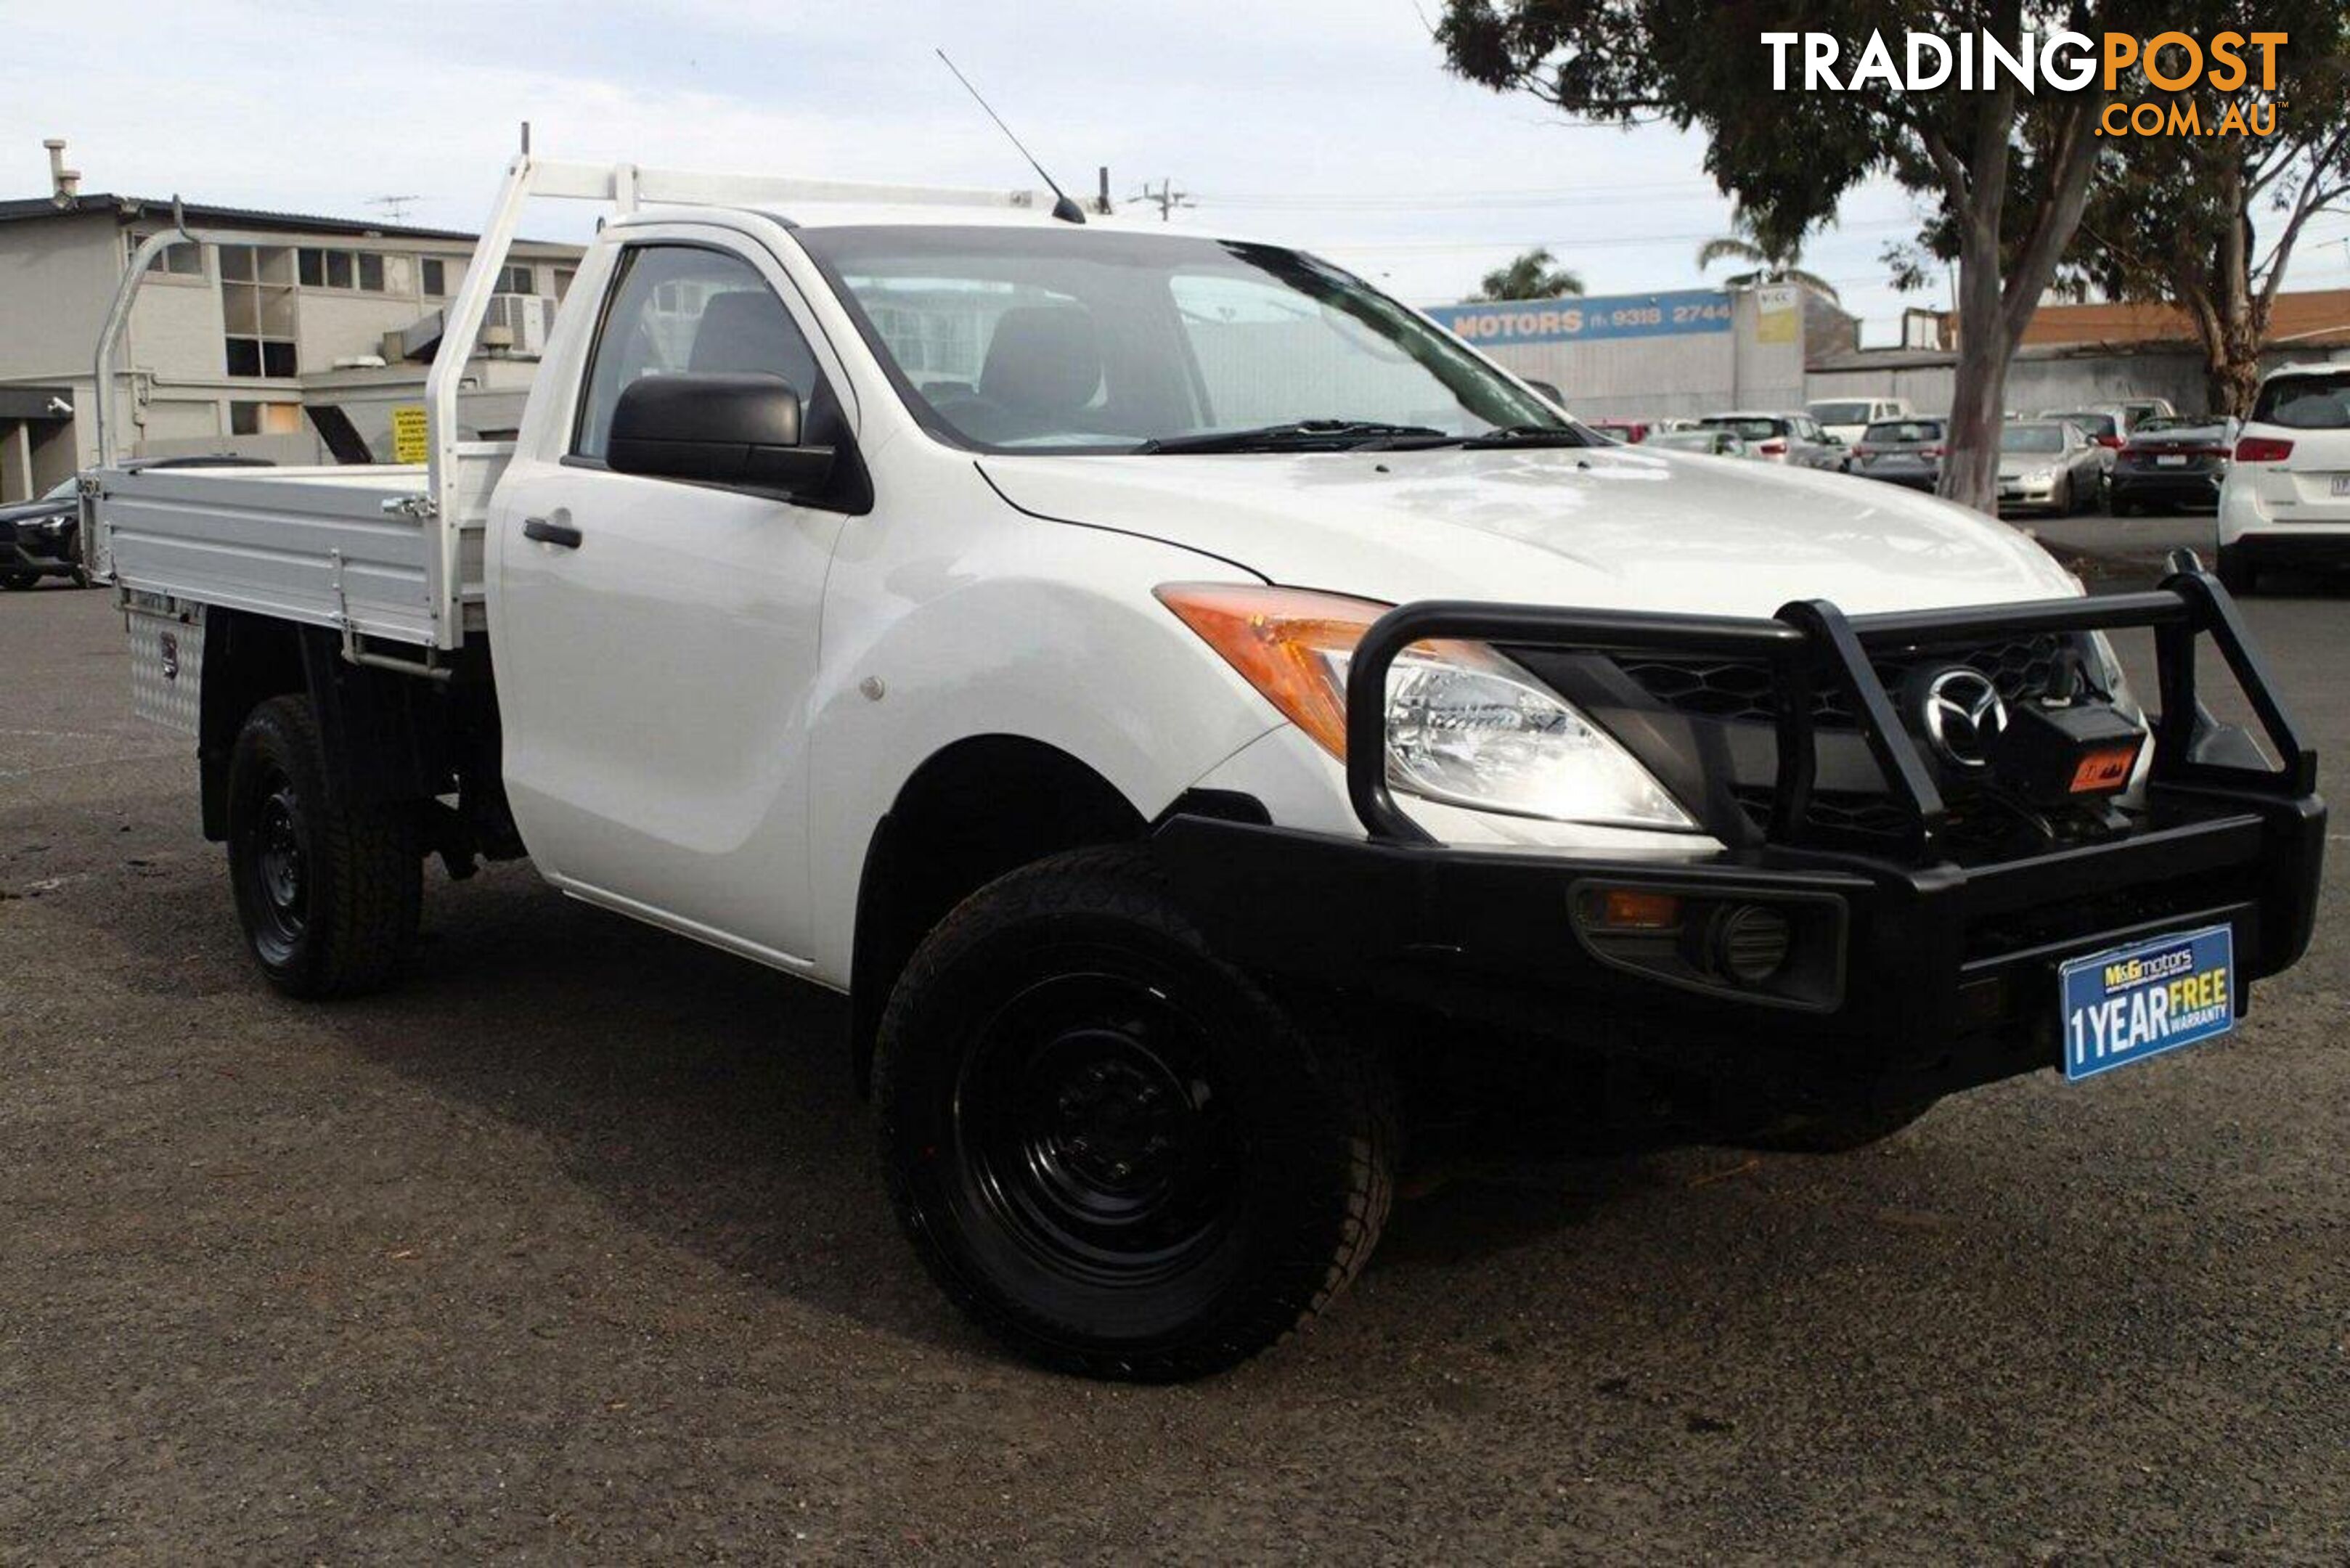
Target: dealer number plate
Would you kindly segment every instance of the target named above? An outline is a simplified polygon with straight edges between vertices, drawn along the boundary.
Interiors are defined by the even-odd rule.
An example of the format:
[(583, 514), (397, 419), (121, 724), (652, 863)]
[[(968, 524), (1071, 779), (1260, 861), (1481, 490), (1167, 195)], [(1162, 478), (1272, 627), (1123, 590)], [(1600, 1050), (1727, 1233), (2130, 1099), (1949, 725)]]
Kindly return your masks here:
[(2157, 466), (2174, 467), (2184, 466), (2188, 461), (2186, 454), (2158, 454), (2156, 459)]
[(2331, 485), (2331, 493), (2335, 497), (2350, 496), (2350, 474), (2336, 474), (2332, 477)]
[(2232, 928), (2221, 925), (2140, 942), (2064, 963), (2060, 978), (2065, 1075), (2074, 1082), (2227, 1033), (2233, 1025), (2237, 976), (2232, 959)]

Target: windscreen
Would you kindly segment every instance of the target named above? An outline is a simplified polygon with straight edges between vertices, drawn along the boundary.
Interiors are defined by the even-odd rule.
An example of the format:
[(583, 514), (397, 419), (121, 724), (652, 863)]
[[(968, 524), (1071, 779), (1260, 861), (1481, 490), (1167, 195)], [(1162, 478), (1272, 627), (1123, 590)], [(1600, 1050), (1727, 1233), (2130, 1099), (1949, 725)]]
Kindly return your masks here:
[(2350, 430), (2350, 371), (2335, 375), (2287, 377), (2271, 380), (2262, 388), (2251, 418), (2256, 421), (2301, 430)]
[(2005, 453), (2043, 454), (2061, 453), (2064, 449), (2062, 428), (2051, 425), (2011, 425), (2002, 431), (1999, 449)]
[(1881, 421), (1870, 425), (1864, 433), (1863, 441), (1874, 444), (1898, 444), (1939, 441), (1943, 436), (1943, 428), (1939, 421), (1909, 420)]
[(1873, 403), (1865, 400), (1815, 402), (1808, 405), (1808, 410), (1816, 421), (1828, 425), (1859, 424), (1867, 422), (1873, 410)]
[(913, 411), (935, 432), (980, 451), (1131, 452), (1146, 443), (1301, 421), (1348, 421), (1419, 427), (1458, 437), (1523, 425), (1565, 428), (1555, 410), (1488, 368), (1449, 336), (1346, 273), (1293, 250), (1203, 238), (1051, 229), (896, 225), (802, 230), (796, 236), (828, 275)]

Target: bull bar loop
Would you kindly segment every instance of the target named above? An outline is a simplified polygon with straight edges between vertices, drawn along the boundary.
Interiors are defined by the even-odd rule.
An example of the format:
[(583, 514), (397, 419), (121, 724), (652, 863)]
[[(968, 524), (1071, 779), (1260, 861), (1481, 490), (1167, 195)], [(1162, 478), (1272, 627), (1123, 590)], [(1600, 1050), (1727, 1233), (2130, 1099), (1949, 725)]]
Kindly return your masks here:
[[(1771, 618), (1652, 614), (1549, 606), (1427, 600), (1388, 610), (1365, 632), (1350, 660), (1347, 697), (1347, 782), (1352, 806), (1374, 842), (1428, 846), (1437, 841), (1396, 804), (1386, 774), (1387, 676), (1395, 659), (1413, 643), (1456, 639), (1585, 651), (1744, 656), (1767, 659), (1783, 698), (1777, 706), (1777, 769), (1768, 842), (1805, 847), (1820, 836), (1809, 820), (1809, 805), (1817, 767), (1814, 693), (1825, 690), (1846, 700), (1907, 824), (1912, 852), (1925, 852), (1943, 827), (1944, 807), (1934, 776), (1868, 657), (1872, 651), (2025, 635), (2147, 628), (2155, 633), (2159, 713), (2151, 722), (2155, 750), (2149, 777), (2159, 784), (2301, 796), (2315, 790), (2315, 757), (2288, 716), (2230, 596), (2210, 574), (2189, 561), (2151, 590), (2136, 593), (1849, 617), (1825, 600), (1794, 601)], [(2272, 770), (2201, 760), (2193, 752), (2206, 721), (2197, 698), (2196, 650), (2208, 635), (2248, 701), (2281, 766)]]

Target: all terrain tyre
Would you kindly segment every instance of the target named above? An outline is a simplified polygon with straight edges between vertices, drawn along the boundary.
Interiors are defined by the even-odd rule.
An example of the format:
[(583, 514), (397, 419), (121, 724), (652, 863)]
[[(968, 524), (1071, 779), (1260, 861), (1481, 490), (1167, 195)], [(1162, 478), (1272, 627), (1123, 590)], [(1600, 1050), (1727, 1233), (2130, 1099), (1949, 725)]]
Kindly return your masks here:
[(1391, 1206), (1397, 1144), (1392, 1086), (1375, 1052), (1311, 1009), (1293, 1009), (1211, 952), (1172, 903), (1144, 850), (1120, 847), (1066, 853), (1010, 874), (967, 898), (921, 945), (889, 998), (874, 1063), (881, 1154), (899, 1220), (931, 1274), (964, 1312), (1024, 1357), (1069, 1373), (1139, 1381), (1173, 1381), (1222, 1371), (1288, 1335), (1330, 1306), (1369, 1256)]
[(418, 929), (421, 888), (421, 851), (415, 812), (403, 806), (337, 805), (329, 800), (326, 758), (308, 698), (288, 694), (263, 702), (248, 716), (235, 743), (230, 775), (228, 858), (236, 909), (250, 948), (272, 984), (288, 995), (314, 999), (355, 995), (380, 988), (398, 974), (412, 950)]

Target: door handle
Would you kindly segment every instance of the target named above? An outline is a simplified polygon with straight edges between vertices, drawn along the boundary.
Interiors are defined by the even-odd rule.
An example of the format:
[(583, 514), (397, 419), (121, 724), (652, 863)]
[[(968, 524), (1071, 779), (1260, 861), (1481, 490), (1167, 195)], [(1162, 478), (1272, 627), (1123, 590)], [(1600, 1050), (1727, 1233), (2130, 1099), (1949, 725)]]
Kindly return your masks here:
[(542, 517), (531, 517), (525, 520), (523, 532), (525, 538), (568, 549), (576, 549), (583, 543), (583, 535), (579, 529), (571, 525), (555, 523)]

